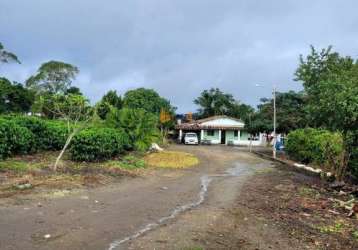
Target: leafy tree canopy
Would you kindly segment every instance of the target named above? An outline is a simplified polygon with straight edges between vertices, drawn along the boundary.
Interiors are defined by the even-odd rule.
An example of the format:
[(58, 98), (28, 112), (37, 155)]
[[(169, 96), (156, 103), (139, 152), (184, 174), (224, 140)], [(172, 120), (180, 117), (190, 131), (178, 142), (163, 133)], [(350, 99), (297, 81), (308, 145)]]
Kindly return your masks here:
[(3, 63), (7, 63), (12, 62), (21, 63), (16, 55), (13, 53), (6, 51), (2, 43), (0, 43), (0, 62)]
[(23, 87), (20, 83), (16, 83), (12, 84), (8, 79), (4, 78), (0, 78), (0, 113), (8, 113), (12, 112), (21, 113), (30, 111), (31, 106), (34, 101), (34, 94), (29, 90)]
[(200, 117), (207, 117), (217, 115), (226, 115), (238, 118), (245, 120), (251, 112), (252, 114), (254, 110), (250, 105), (243, 104), (238, 101), (234, 99), (233, 95), (222, 92), (219, 88), (212, 88), (208, 90), (204, 90), (199, 97), (194, 100), (194, 103), (200, 106), (198, 112)]
[[(290, 91), (282, 93), (278, 92), (276, 94), (276, 111), (277, 131), (281, 133), (287, 133), (292, 130), (305, 127), (307, 125), (306, 118), (305, 106), (306, 98), (303, 92), (298, 92)], [(256, 113), (251, 116), (251, 120), (246, 119), (246, 124), (251, 124), (252, 130), (256, 132), (260, 132), (264, 131), (268, 132), (273, 130), (273, 98), (261, 98), (261, 104), (258, 105), (258, 109)]]
[(41, 65), (36, 74), (32, 76), (26, 81), (26, 85), (28, 88), (36, 90), (38, 92), (49, 92), (55, 94), (64, 94), (70, 86), (72, 82), (76, 77), (79, 72), (77, 67), (67, 63), (56, 61), (50, 61)]
[(338, 130), (342, 132), (344, 139), (347, 154), (346, 158), (348, 159), (351, 172), (358, 176), (358, 62), (348, 56), (344, 57), (333, 51), (331, 46), (318, 52), (311, 46), (311, 53), (305, 57), (300, 56), (300, 63), (296, 72), (296, 80), (302, 82), (307, 96), (307, 108), (310, 120), (314, 127), (322, 127), (334, 131)]
[(301, 56), (300, 64), (296, 72), (296, 80), (302, 82), (308, 97), (307, 108), (309, 112), (309, 117), (313, 125), (319, 127), (319, 126), (333, 130), (348, 131), (357, 130), (358, 126), (358, 63), (350, 57), (342, 57), (336, 52), (332, 52), (331, 47), (327, 49), (322, 49), (319, 53), (311, 46), (311, 53), (305, 59)]
[(122, 107), (122, 100), (121, 96), (118, 95), (116, 91), (112, 90), (110, 90), (102, 97), (101, 101), (97, 103), (96, 108), (97, 115), (103, 120), (105, 120), (108, 113), (110, 112), (111, 108), (121, 109)]
[(164, 109), (170, 113), (174, 114), (175, 109), (168, 100), (160, 96), (157, 92), (152, 89), (139, 88), (137, 89), (131, 90), (125, 93), (123, 100), (123, 107), (133, 109), (143, 109), (151, 113), (158, 114), (158, 118), (162, 109)]
[(202, 117), (207, 117), (217, 115), (224, 115), (228, 113), (231, 107), (235, 102), (235, 101), (234, 97), (230, 94), (223, 93), (220, 89), (216, 88), (212, 88), (208, 90), (204, 90), (199, 97), (194, 100), (194, 103), (200, 106), (200, 107), (198, 111)]
[(65, 95), (71, 94), (78, 95), (83, 95), (83, 94), (79, 88), (74, 86), (73, 86), (69, 88), (65, 91)]
[(112, 106), (118, 109), (121, 109), (122, 107), (122, 100), (121, 96), (119, 96), (115, 90), (109, 90), (102, 98), (102, 102), (106, 102)]

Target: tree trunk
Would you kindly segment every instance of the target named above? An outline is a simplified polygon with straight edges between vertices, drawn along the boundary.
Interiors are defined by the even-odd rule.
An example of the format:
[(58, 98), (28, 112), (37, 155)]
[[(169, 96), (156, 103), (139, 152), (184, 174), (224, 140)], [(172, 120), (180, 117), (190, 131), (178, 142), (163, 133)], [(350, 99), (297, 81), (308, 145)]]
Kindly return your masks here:
[(56, 171), (57, 169), (58, 164), (63, 155), (70, 143), (72, 139), (76, 133), (78, 131), (73, 131), (69, 136), (67, 139), (65, 144), (63, 148), (57, 158), (55, 163), (53, 167), (53, 171)]

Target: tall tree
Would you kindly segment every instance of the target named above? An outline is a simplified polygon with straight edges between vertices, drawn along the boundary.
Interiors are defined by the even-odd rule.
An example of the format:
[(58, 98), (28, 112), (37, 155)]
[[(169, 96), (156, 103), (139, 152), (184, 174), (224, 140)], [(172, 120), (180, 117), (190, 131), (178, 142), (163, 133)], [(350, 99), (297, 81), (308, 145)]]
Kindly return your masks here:
[(227, 115), (233, 117), (242, 119), (244, 121), (248, 119), (250, 115), (251, 115), (255, 112), (254, 108), (249, 105), (241, 103), (237, 101), (235, 101), (229, 108)]
[(72, 82), (76, 77), (79, 72), (78, 68), (70, 64), (58, 61), (50, 61), (41, 65), (36, 74), (32, 76), (26, 81), (26, 85), (28, 88), (36, 90), (38, 92), (48, 92), (54, 94), (64, 94), (70, 87)]
[(345, 131), (357, 129), (358, 125), (358, 63), (350, 57), (342, 57), (336, 52), (332, 52), (332, 48), (324, 49), (319, 53), (311, 46), (311, 53), (304, 59), (302, 55), (300, 58), (300, 64), (295, 74), (296, 80), (302, 82), (308, 97), (308, 101), (307, 105), (312, 123), (316, 126), (324, 127), (328, 129)]
[[(305, 108), (306, 98), (305, 93), (299, 92), (290, 91), (281, 93), (280, 92), (276, 93), (276, 107), (277, 127), (277, 131), (281, 133), (287, 133), (292, 130), (300, 128), (306, 127), (307, 123), (306, 118), (306, 112)], [(258, 109), (256, 113), (251, 117), (251, 121), (252, 125), (257, 127), (257, 129), (261, 129), (267, 132), (272, 131), (273, 127), (273, 98), (261, 98), (261, 104), (258, 105)]]
[(110, 90), (102, 97), (102, 101), (105, 102), (106, 102), (112, 106), (118, 109), (121, 109), (122, 107), (122, 101), (121, 96), (119, 96), (115, 90)]
[(217, 115), (226, 115), (230, 116), (244, 120), (248, 117), (248, 115), (253, 113), (254, 109), (250, 106), (239, 102), (239, 101), (234, 99), (233, 95), (226, 93), (222, 92), (219, 88), (212, 88), (211, 89), (203, 91), (199, 97), (194, 100), (194, 103), (200, 106), (198, 110), (199, 116), (203, 118), (203, 117), (207, 117)]
[(21, 63), (18, 58), (14, 53), (5, 50), (5, 49), (2, 43), (0, 41), (0, 62), (3, 63), (15, 62), (20, 64)]
[(0, 78), (0, 113), (8, 113), (12, 112), (21, 113), (30, 111), (31, 106), (34, 101), (34, 94), (29, 90), (25, 88), (19, 83), (11, 83), (8, 79), (4, 78)]
[(97, 103), (96, 107), (96, 111), (99, 117), (103, 120), (105, 120), (108, 113), (110, 112), (111, 108), (120, 109), (122, 108), (122, 101), (121, 96), (118, 95), (116, 91), (112, 90), (110, 90), (102, 97), (101, 101)]
[(151, 89), (141, 88), (131, 90), (125, 93), (123, 100), (123, 107), (133, 109), (143, 109), (150, 113), (157, 114), (159, 119), (160, 110), (164, 109), (170, 113), (174, 113), (175, 109), (168, 100), (162, 97), (155, 91)]
[(356, 172), (358, 177), (358, 62), (349, 56), (343, 57), (336, 52), (332, 52), (332, 47), (317, 52), (312, 46), (311, 53), (304, 58), (301, 54), (300, 63), (296, 72), (296, 80), (302, 82), (308, 97), (307, 107), (311, 121), (317, 127), (323, 127), (333, 131), (342, 131), (345, 140), (347, 155), (351, 169)]
[(65, 91), (65, 95), (71, 94), (78, 95), (83, 95), (83, 94), (79, 88), (74, 86), (73, 86), (69, 88)]
[(207, 117), (217, 115), (224, 115), (228, 114), (230, 109), (233, 105), (235, 101), (234, 97), (230, 94), (223, 93), (220, 89), (216, 88), (212, 88), (208, 90), (205, 90), (201, 93), (199, 97), (194, 100), (194, 103), (200, 106), (198, 110), (199, 114), (203, 117)]

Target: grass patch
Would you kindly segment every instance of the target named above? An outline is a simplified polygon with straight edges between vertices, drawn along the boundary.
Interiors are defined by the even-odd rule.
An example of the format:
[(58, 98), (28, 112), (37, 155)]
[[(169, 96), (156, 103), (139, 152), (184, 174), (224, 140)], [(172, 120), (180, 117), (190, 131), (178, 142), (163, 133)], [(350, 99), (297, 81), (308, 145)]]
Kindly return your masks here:
[(132, 170), (136, 169), (145, 168), (146, 166), (146, 164), (144, 160), (136, 156), (132, 155), (126, 155), (128, 156), (124, 156), (121, 160), (115, 161), (109, 161), (105, 163), (105, 166), (108, 167), (122, 168), (123, 169)]
[(42, 163), (29, 162), (22, 160), (12, 159), (8, 159), (4, 161), (0, 161), (0, 171), (10, 171), (17, 172), (19, 173), (41, 168), (44, 167)]
[(151, 166), (166, 168), (184, 168), (192, 166), (197, 165), (199, 162), (198, 158), (191, 154), (183, 152), (177, 151), (161, 151), (163, 152), (154, 153), (147, 155), (144, 159), (146, 163), (147, 164)]
[(308, 197), (316, 199), (319, 199), (320, 198), (320, 194), (317, 190), (306, 187), (300, 187), (298, 190), (299, 195), (304, 197)]
[(336, 221), (335, 224), (331, 225), (318, 227), (318, 229), (319, 229), (321, 233), (339, 233), (343, 231), (341, 230), (343, 230), (345, 226), (344, 222), (340, 221)]
[(358, 231), (356, 230), (352, 232), (352, 235), (354, 239), (358, 241)]

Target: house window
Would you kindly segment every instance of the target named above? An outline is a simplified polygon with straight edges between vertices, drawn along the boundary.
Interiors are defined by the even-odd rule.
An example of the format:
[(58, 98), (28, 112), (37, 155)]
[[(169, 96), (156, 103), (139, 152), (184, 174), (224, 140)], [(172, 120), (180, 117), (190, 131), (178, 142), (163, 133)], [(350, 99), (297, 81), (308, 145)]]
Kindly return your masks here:
[(234, 137), (238, 137), (238, 130), (235, 130), (234, 133)]
[(214, 130), (208, 130), (207, 133), (208, 136), (214, 136)]

